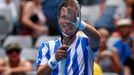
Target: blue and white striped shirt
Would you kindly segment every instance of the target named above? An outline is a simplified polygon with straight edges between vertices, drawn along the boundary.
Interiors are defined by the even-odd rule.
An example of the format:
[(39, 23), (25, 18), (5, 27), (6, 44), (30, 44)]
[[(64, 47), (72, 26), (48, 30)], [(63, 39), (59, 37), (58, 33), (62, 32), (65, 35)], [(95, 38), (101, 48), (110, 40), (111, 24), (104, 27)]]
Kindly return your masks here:
[[(87, 36), (85, 36), (77, 35), (76, 39), (75, 40), (70, 46), (67, 51), (68, 52), (68, 56), (66, 60), (65, 73), (65, 75), (93, 75), (93, 71), (94, 57), (94, 53), (91, 49), (89, 43), (89, 38), (88, 40)], [(39, 52), (37, 61), (37, 65), (45, 65), (51, 57), (57, 50), (62, 44), (61, 45), (61, 41), (60, 39), (56, 39), (56, 40), (49, 41), (45, 43), (43, 43), (41, 44)], [(59, 75), (61, 71), (61, 62), (59, 62), (57, 68), (56, 68), (52, 71), (52, 75)]]

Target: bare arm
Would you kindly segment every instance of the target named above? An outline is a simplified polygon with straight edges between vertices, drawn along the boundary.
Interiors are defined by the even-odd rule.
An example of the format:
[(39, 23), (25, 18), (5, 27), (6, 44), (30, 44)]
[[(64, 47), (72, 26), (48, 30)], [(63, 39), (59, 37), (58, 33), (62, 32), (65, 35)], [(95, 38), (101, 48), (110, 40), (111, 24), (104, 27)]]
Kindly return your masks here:
[[(101, 37), (99, 33), (95, 28), (88, 24), (82, 21), (81, 20), (81, 25), (80, 22), (79, 24), (80, 20), (81, 19), (77, 18), (77, 13), (76, 9), (70, 6), (69, 5), (66, 9), (66, 7), (62, 7), (61, 12), (63, 17), (64, 16), (65, 16), (67, 21), (71, 23), (77, 28), (80, 30), (82, 30), (89, 38), (90, 43), (89, 41), (89, 43), (92, 49), (94, 49), (98, 48), (100, 40), (100, 36)], [(64, 20), (60, 19), (59, 19), (59, 23), (62, 23), (60, 22)]]
[(41, 74), (47, 75), (51, 75), (52, 69), (50, 68), (49, 67), (47, 64), (45, 65), (39, 65), (37, 69), (37, 75), (43, 75)]
[(30, 16), (31, 17), (34, 6), (33, 6), (32, 1), (30, 5), (30, 2), (26, 4), (24, 8), (24, 10), (22, 16), (22, 21), (24, 24), (25, 25), (30, 28), (34, 30), (35, 31), (36, 31), (41, 34), (46, 34), (48, 32), (46, 27), (43, 25), (39, 25), (35, 23), (34, 23), (30, 20)]
[(12, 70), (12, 73), (16, 73), (27, 72), (32, 70), (32, 66), (30, 62), (28, 61), (26, 61), (24, 65), (25, 66), (18, 66), (20, 67), (12, 68), (11, 72)]
[(24, 7), (23, 13), (21, 14), (23, 14), (22, 18), (22, 22), (25, 23), (23, 24), (33, 29), (33, 30), (37, 30), (36, 29), (38, 25), (34, 23), (30, 20), (30, 18), (32, 14), (33, 9), (33, 5), (31, 1), (30, 3), (27, 3)]
[(90, 43), (89, 41), (89, 43), (92, 49), (93, 48), (94, 49), (98, 47), (99, 46), (100, 38), (101, 38), (100, 34), (95, 28), (88, 24), (87, 24), (85, 29), (83, 31), (89, 38)]
[(0, 66), (0, 73), (4, 71), (5, 69), (5, 67)]
[(130, 70), (127, 66), (124, 66), (123, 70), (124, 68), (124, 75), (131, 75)]
[(3, 67), (4, 61), (5, 60), (0, 59), (0, 73), (4, 71), (5, 69), (5, 67)]
[(113, 65), (112, 67), (113, 69), (116, 73), (120, 73), (121, 65), (120, 64), (118, 52), (116, 48), (114, 50), (112, 59)]

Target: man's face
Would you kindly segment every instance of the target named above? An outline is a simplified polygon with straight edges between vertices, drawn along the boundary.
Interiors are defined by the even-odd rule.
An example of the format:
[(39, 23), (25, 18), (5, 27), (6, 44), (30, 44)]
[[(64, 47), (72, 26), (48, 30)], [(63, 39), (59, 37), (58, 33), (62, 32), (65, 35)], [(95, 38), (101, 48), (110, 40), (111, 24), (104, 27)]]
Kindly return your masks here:
[(20, 59), (20, 51), (16, 50), (16, 49), (9, 51), (8, 54), (10, 60), (16, 62)]
[(70, 6), (69, 8), (65, 7), (61, 8), (61, 9), (58, 22), (59, 22), (62, 32), (69, 36), (71, 36), (75, 31), (76, 33), (76, 29), (77, 30), (73, 24), (75, 21), (76, 23), (76, 17), (77, 19), (76, 15), (76, 11), (72, 8), (70, 10)]
[(121, 26), (123, 27), (119, 27), (119, 29), (118, 29), (121, 35), (121, 36), (125, 38), (129, 36), (131, 31), (131, 26)]

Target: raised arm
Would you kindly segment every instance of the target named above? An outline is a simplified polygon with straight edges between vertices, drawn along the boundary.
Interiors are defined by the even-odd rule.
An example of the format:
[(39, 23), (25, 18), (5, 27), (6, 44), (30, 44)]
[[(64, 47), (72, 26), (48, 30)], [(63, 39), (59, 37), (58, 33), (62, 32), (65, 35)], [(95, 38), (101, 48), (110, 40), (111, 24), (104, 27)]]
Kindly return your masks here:
[(100, 33), (92, 26), (86, 23), (82, 23), (87, 25), (84, 26), (86, 26), (85, 29), (81, 30), (89, 37), (89, 43), (91, 47), (91, 48), (95, 49), (99, 47), (100, 37), (101, 39)]
[(71, 7), (72, 6), (67, 6), (69, 7), (64, 8), (66, 7), (62, 7), (62, 9), (60, 10), (65, 11), (66, 15), (66, 20), (67, 18), (68, 22), (72, 23), (75, 27), (81, 31), (83, 31), (89, 38), (89, 44), (93, 50), (97, 50), (95, 49), (98, 48), (100, 40), (101, 37), (99, 32), (91, 25), (83, 21), (80, 22), (80, 18), (77, 17), (77, 13), (76, 9)]

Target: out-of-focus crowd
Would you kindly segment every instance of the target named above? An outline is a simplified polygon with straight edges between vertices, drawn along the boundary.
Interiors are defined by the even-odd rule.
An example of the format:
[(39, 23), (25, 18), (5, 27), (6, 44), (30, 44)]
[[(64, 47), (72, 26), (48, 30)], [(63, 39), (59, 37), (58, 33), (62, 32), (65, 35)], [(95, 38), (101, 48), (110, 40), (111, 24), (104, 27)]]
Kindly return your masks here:
[[(10, 22), (10, 32), (8, 32), (8, 34), (15, 35), (30, 35), (32, 38), (34, 42), (35, 42), (38, 37), (42, 35), (58, 35), (59, 33), (57, 28), (58, 28), (56, 20), (57, 20), (56, 8), (57, 8), (56, 2), (57, 1), (53, 2), (54, 0), (49, 1), (41, 0), (1, 0), (0, 5), (1, 15), (0, 17), (8, 21), (9, 24)], [(9, 26), (8, 25), (6, 29), (8, 29)], [(3, 29), (4, 30), (6, 31), (7, 30)], [(3, 32), (4, 35), (4, 31)], [(56, 4), (53, 4), (54, 3)]]
[[(32, 46), (29, 46), (32, 48), (36, 46), (36, 42), (38, 41), (38, 38), (42, 36), (47, 37), (51, 35), (59, 35), (58, 29), (57, 16), (57, 6), (56, 1), (58, 0), (0, 0), (0, 47), (1, 47), (5, 49), (5, 53), (7, 57), (0, 59), (0, 72), (2, 75), (6, 75), (10, 74), (15, 75), (21, 74), (24, 75), (24, 73), (32, 70), (32, 66), (31, 62), (28, 61), (20, 56), (22, 49), (18, 43), (13, 42), (9, 44), (5, 45), (3, 45), (9, 35), (18, 36), (28, 36), (32, 37)], [(99, 17), (95, 22), (93, 25), (97, 28), (100, 33), (102, 38), (101, 38), (99, 50), (96, 54), (94, 69), (95, 69), (94, 74), (97, 75), (103, 75), (100, 73), (115, 73), (119, 75), (130, 75), (134, 74), (134, 0), (100, 0), (98, 5), (100, 6), (101, 12)], [(21, 43), (27, 44), (26, 41), (22, 41)], [(80, 2), (83, 0), (79, 0)]]
[[(111, 72), (116, 73), (120, 75), (133, 75), (134, 73), (134, 64), (133, 66), (134, 60), (134, 48), (133, 50), (134, 42), (134, 15), (133, 17), (134, 11), (134, 2), (133, 0), (106, 0), (105, 4), (102, 3), (101, 7), (102, 11), (102, 14), (98, 19), (95, 24), (95, 27), (98, 28), (99, 31), (102, 37), (101, 39), (99, 51), (95, 60), (101, 67), (103, 72)], [(113, 1), (113, 3), (111, 2)], [(117, 3), (118, 2), (120, 3)]]

